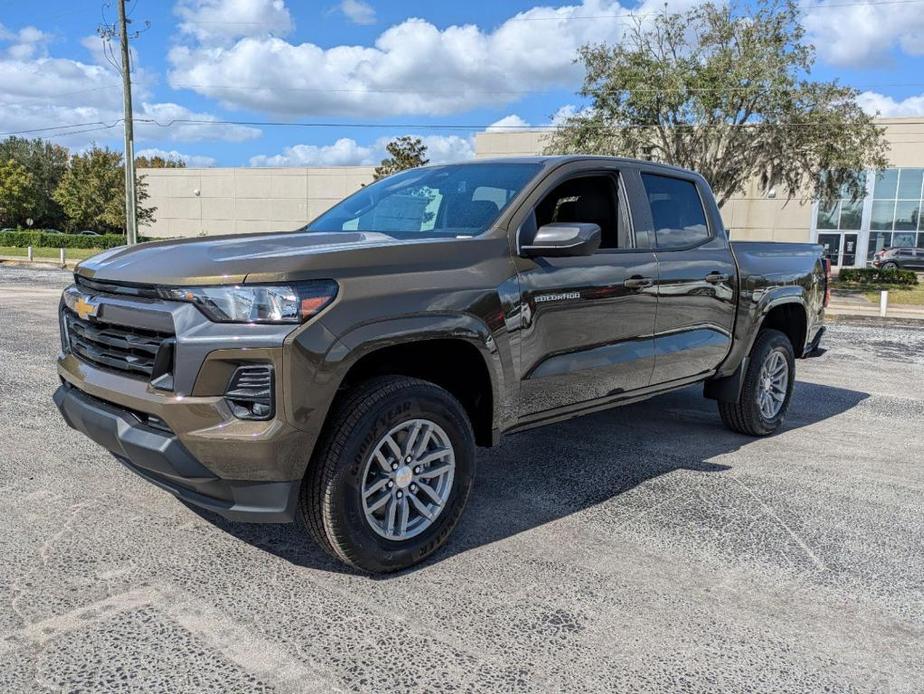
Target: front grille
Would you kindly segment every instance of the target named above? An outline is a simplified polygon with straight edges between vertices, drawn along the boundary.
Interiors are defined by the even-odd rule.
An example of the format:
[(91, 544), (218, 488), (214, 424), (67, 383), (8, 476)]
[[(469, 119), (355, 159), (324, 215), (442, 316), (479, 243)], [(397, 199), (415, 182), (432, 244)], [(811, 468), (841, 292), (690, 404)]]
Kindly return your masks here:
[(64, 318), (69, 348), (79, 358), (99, 367), (150, 379), (172, 370), (172, 349), (170, 349), (169, 362), (165, 364), (164, 354), (158, 359), (162, 346), (165, 353), (172, 344), (172, 334), (157, 331), (82, 319), (67, 308), (64, 312)]
[(159, 294), (156, 287), (148, 285), (139, 285), (115, 282), (109, 282), (94, 280), (75, 274), (75, 282), (78, 286), (88, 290), (92, 293), (98, 293), (114, 295), (122, 295), (155, 299), (159, 298)]

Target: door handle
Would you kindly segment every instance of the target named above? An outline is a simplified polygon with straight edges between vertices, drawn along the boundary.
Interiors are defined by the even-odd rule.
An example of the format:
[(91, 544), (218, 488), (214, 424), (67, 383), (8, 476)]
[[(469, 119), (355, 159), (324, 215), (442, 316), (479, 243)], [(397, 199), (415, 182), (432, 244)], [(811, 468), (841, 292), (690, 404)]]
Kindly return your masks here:
[(649, 287), (654, 285), (654, 280), (650, 278), (646, 278), (641, 276), (632, 276), (624, 281), (624, 287), (632, 289), (637, 289)]
[(728, 274), (725, 274), (717, 272), (711, 272), (705, 277), (705, 281), (714, 284), (722, 283), (723, 282), (728, 282), (730, 278)]

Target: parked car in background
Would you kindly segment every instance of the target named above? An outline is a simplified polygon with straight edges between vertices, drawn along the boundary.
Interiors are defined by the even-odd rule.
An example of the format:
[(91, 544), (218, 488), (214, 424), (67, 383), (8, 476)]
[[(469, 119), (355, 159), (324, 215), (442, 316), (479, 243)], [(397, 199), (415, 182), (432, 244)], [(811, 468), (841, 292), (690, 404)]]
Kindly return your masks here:
[(821, 339), (830, 268), (818, 244), (729, 242), (711, 190), (704, 178), (690, 171), (636, 160), (579, 156), (488, 161), (415, 169), (384, 178), (340, 202), (300, 231), (165, 241), (106, 251), (80, 263), (61, 301), (60, 387), (53, 397), (68, 424), (108, 449), (127, 467), (188, 502), (238, 521), (285, 522), (296, 520), (329, 554), (367, 571), (394, 571), (417, 563), (443, 544), (462, 514), (475, 475), (475, 445), (494, 446), (503, 435), (644, 399), (698, 382), (717, 404), (722, 421), (734, 431), (762, 437), (779, 431), (794, 389), (796, 360), (812, 354)]
[(920, 270), (924, 271), (924, 248), (904, 247), (896, 247), (883, 249), (877, 252), (872, 261), (873, 267), (885, 270), (894, 269)]
[(59, 230), (55, 229), (42, 229), (41, 232), (47, 234), (56, 234), (63, 235), (63, 232)]
[(77, 231), (77, 235), (86, 236), (101, 236), (101, 234), (95, 231), (91, 230), (82, 230), (78, 232)]

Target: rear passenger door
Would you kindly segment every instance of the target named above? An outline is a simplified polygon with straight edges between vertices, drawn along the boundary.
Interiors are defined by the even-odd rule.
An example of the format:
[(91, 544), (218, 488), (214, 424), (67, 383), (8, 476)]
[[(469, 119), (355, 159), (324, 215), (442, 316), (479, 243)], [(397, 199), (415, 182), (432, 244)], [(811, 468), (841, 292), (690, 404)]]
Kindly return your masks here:
[(651, 231), (659, 267), (659, 277), (657, 286), (658, 308), (655, 327), (655, 364), (652, 384), (662, 384), (703, 375), (715, 369), (726, 358), (731, 346), (736, 304), (736, 268), (718, 212), (704, 204), (704, 200), (711, 200), (711, 193), (698, 176), (644, 169), (640, 171), (640, 182)]

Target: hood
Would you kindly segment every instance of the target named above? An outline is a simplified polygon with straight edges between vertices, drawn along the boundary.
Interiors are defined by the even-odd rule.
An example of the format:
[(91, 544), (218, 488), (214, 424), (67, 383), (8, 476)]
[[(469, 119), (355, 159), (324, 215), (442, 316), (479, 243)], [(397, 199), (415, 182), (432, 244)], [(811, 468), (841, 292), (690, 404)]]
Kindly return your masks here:
[(260, 280), (265, 281), (269, 275), (277, 276), (278, 282), (310, 276), (326, 266), (322, 259), (356, 250), (417, 243), (397, 240), (385, 234), (368, 232), (305, 233), (301, 232), (284, 232), (234, 235), (206, 238), (195, 238), (147, 243), (136, 246), (110, 249), (81, 262), (75, 270), (79, 275), (103, 281), (176, 286), (228, 284), (244, 283), (249, 275), (259, 275)]

